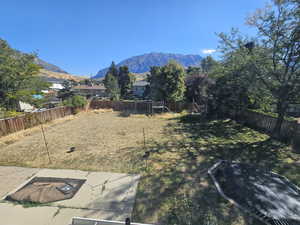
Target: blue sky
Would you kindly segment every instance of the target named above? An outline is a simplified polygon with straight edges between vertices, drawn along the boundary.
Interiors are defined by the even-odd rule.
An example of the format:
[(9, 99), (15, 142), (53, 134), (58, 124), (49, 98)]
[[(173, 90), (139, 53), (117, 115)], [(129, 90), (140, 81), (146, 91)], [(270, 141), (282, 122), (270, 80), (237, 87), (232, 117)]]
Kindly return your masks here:
[(231, 27), (237, 27), (243, 32), (250, 34), (255, 32), (245, 25), (245, 17), (256, 9), (264, 6), (266, 0), (253, 0), (249, 1), (243, 0), (2, 0), (0, 10), (0, 38), (7, 40), (13, 48), (26, 52), (37, 52), (42, 59), (58, 66), (70, 73), (90, 75), (95, 73), (102, 68), (108, 66), (112, 60), (118, 62), (129, 57), (145, 53), (154, 52), (193, 54), (203, 54), (203, 49), (215, 49), (219, 41), (214, 32), (228, 32)]

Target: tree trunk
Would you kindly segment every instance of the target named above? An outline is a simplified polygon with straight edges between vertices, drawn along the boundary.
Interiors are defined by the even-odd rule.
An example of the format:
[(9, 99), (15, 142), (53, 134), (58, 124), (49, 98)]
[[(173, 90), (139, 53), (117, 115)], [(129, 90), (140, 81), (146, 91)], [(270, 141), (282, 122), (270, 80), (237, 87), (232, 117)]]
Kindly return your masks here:
[(277, 105), (277, 111), (278, 115), (277, 119), (272, 135), (273, 136), (277, 138), (280, 138), (282, 124), (284, 121), (284, 117), (286, 113), (287, 107), (288, 105), (283, 101), (279, 101)]

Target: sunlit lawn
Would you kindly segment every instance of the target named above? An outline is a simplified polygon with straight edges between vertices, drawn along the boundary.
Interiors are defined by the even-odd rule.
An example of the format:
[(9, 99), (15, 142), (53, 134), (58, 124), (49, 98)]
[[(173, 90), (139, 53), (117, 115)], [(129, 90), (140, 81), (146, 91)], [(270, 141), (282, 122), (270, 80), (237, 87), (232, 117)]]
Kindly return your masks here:
[(271, 139), (267, 135), (260, 133), (229, 120), (215, 120), (209, 121), (190, 116), (184, 116), (173, 119), (170, 119), (170, 125), (165, 127), (165, 133), (168, 138), (165, 142), (157, 142), (154, 140), (148, 143), (148, 149), (153, 152), (150, 157), (148, 164), (148, 169), (140, 185), (135, 211), (135, 217), (137, 221), (154, 222), (158, 220), (164, 224), (245, 224), (246, 215), (244, 215), (233, 206), (220, 197), (207, 175), (207, 169), (221, 159), (250, 163), (276, 172), (289, 178), (300, 186), (300, 169), (299, 165), (300, 159), (299, 155), (293, 153), (288, 145), (279, 142)]

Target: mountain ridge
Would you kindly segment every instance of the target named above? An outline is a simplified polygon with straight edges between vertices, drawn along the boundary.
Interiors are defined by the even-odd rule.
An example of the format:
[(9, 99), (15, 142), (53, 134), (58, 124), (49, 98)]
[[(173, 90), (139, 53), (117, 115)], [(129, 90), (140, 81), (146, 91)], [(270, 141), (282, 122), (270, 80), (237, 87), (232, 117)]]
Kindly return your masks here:
[(40, 66), (44, 69), (52, 72), (63, 73), (67, 74), (69, 73), (63, 70), (59, 67), (53, 64), (47, 62), (37, 57), (35, 59), (35, 63)]
[[(129, 71), (133, 73), (144, 73), (150, 71), (150, 67), (153, 66), (162, 66), (166, 64), (171, 60), (174, 60), (181, 64), (185, 67), (192, 66), (199, 66), (199, 64), (202, 59), (203, 58), (199, 55), (195, 54), (180, 54), (170, 53), (154, 52), (150, 52), (152, 53), (147, 53), (140, 55), (134, 56), (121, 61), (121, 62), (117, 64), (117, 67), (123, 66), (125, 65), (129, 67)], [(108, 68), (104, 68), (99, 71), (93, 78), (97, 79), (102, 77), (105, 76), (105, 75), (108, 70)]]

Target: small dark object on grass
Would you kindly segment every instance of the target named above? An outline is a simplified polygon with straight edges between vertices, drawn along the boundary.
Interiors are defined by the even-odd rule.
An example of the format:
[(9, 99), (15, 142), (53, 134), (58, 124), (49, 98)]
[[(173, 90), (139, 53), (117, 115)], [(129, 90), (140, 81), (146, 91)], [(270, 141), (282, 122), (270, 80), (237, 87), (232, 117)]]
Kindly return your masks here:
[(71, 147), (69, 151), (67, 151), (67, 153), (71, 153), (75, 151), (76, 148), (75, 147)]
[(146, 151), (144, 155), (143, 154), (143, 159), (148, 159), (150, 155), (150, 151)]

